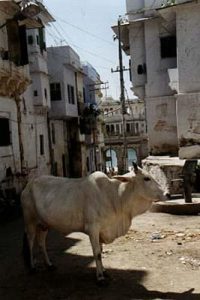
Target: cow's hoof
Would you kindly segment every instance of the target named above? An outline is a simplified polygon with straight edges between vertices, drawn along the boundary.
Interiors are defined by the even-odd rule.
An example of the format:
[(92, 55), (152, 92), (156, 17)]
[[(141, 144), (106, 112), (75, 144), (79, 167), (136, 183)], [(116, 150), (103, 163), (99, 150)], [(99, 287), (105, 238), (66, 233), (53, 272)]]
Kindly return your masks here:
[(100, 287), (105, 287), (109, 285), (109, 280), (106, 278), (100, 278), (102, 279), (97, 279), (97, 285)]
[(54, 271), (58, 268), (54, 265), (48, 265), (47, 268), (49, 271)]

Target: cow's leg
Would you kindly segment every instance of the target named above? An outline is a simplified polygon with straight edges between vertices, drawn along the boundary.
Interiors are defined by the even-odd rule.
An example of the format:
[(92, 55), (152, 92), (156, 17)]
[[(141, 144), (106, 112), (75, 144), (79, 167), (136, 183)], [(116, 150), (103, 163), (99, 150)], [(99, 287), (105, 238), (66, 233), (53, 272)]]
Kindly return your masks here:
[(90, 230), (89, 236), (93, 252), (94, 257), (96, 264), (96, 272), (97, 280), (100, 284), (105, 282), (105, 278), (104, 274), (105, 270), (102, 263), (102, 258), (101, 253), (102, 251), (101, 246), (99, 240), (99, 231), (95, 230)]
[(53, 269), (55, 268), (49, 258), (48, 255), (46, 248), (46, 238), (48, 233), (48, 229), (45, 228), (39, 225), (37, 228), (37, 238), (38, 244), (41, 249), (44, 256), (44, 258), (45, 262), (49, 269)]
[(33, 250), (34, 242), (36, 234), (36, 228), (35, 224), (30, 224), (26, 227), (25, 236), (24, 234), (23, 249), (24, 259), (27, 266), (33, 271), (35, 270), (35, 266), (33, 256)]

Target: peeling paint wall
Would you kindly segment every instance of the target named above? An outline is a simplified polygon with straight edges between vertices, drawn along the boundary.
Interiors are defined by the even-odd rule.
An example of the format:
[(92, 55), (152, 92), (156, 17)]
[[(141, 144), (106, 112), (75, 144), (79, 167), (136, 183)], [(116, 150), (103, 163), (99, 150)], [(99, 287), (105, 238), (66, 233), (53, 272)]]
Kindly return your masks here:
[(146, 102), (147, 108), (147, 122), (148, 126), (149, 146), (149, 152), (154, 155), (169, 154), (174, 154), (178, 152), (177, 132), (176, 119), (176, 100), (174, 96), (164, 97), (148, 98)]
[(193, 94), (181, 94), (177, 96), (177, 109), (178, 115), (177, 117), (178, 129), (179, 151), (179, 156), (182, 158), (200, 158), (200, 101), (200, 93), (195, 93)]
[(184, 158), (200, 158), (200, 85), (200, 38), (200, 4), (196, 2), (192, 5), (185, 7), (180, 6), (177, 10), (177, 42), (182, 46), (178, 48), (178, 54), (177, 58), (179, 77), (179, 88), (180, 94), (177, 95), (177, 119), (179, 150), (179, 157)]

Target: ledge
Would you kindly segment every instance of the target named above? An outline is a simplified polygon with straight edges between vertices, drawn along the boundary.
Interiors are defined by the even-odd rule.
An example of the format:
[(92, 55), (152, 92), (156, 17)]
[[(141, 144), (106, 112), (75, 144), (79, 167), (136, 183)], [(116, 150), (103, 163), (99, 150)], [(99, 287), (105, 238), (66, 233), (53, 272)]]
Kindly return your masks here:
[(192, 201), (194, 202), (190, 203), (185, 203), (185, 199), (181, 198), (179, 198), (175, 200), (171, 200), (163, 202), (157, 202), (152, 205), (151, 212), (159, 212), (172, 214), (177, 215), (196, 215), (200, 214), (200, 195), (194, 195)]

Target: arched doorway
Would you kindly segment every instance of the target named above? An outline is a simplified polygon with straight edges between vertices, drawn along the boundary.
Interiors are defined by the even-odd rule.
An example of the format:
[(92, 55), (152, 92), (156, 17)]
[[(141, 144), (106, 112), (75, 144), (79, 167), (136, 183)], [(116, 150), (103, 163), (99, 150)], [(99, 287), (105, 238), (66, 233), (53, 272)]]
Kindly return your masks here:
[(114, 168), (115, 171), (117, 171), (117, 167), (118, 163), (117, 160), (117, 156), (115, 150), (111, 149), (108, 149), (106, 152), (106, 171), (108, 172), (109, 170)]
[(137, 154), (136, 150), (132, 148), (128, 148), (127, 150), (128, 162), (128, 167), (129, 171), (131, 169), (133, 165), (132, 164), (133, 162), (137, 163)]

